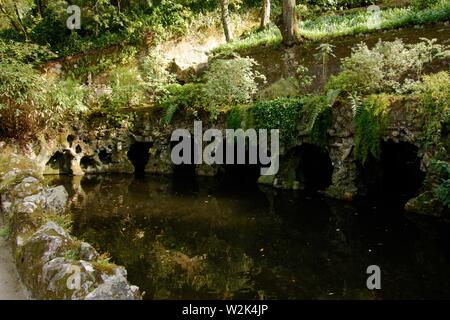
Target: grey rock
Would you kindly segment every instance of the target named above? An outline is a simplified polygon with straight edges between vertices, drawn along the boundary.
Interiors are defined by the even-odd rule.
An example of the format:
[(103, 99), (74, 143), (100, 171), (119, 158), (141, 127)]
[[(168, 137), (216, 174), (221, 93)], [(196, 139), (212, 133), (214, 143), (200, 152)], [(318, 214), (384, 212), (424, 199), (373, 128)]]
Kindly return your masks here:
[(80, 257), (82, 260), (91, 261), (92, 261), (98, 258), (99, 255), (98, 254), (96, 250), (89, 244), (85, 242), (82, 242), (80, 246)]
[(86, 296), (86, 300), (135, 300), (139, 299), (139, 289), (135, 286), (131, 286), (127, 281), (125, 277), (119, 274), (115, 274), (117, 275), (107, 277), (104, 283), (99, 286)]
[(54, 211), (60, 213), (64, 212), (68, 199), (68, 194), (64, 186), (59, 186), (47, 190), (45, 193), (45, 207), (44, 205), (45, 210), (50, 211)]

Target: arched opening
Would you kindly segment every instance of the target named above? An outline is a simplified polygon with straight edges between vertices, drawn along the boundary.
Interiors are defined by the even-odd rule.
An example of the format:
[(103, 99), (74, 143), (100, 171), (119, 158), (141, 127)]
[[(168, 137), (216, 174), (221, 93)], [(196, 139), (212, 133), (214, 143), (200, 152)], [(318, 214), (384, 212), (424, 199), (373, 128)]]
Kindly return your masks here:
[(311, 192), (316, 192), (320, 190), (324, 190), (332, 184), (332, 176), (334, 168), (331, 160), (327, 152), (318, 146), (306, 143), (299, 146), (297, 152), (298, 152), (299, 162), (296, 172), (296, 177), (298, 181), (303, 182), (306, 191)]
[(111, 164), (113, 162), (112, 155), (111, 153), (104, 149), (102, 149), (98, 154), (98, 156), (100, 160), (103, 164)]
[[(261, 176), (261, 168), (262, 166), (259, 160), (258, 151), (259, 153), (258, 146), (254, 146), (253, 151), (249, 147), (249, 140), (246, 138), (245, 151), (245, 160), (243, 164), (238, 163), (238, 151), (239, 147), (236, 139), (234, 145), (233, 145), (227, 141), (224, 142), (223, 153), (223, 162), (218, 173), (218, 178), (221, 184), (225, 186), (233, 186), (233, 188), (246, 187), (250, 185), (256, 185), (259, 177)], [(256, 159), (256, 163), (251, 163), (250, 158), (251, 160), (250, 152), (257, 152), (254, 156)], [(229, 150), (234, 150), (232, 159), (228, 159), (228, 154)], [(241, 159), (242, 162), (244, 159)], [(268, 165), (264, 167), (270, 166)]]
[(72, 174), (71, 163), (73, 159), (73, 157), (69, 152), (65, 151), (63, 152), (57, 151), (49, 160), (46, 165), (46, 170), (48, 173), (61, 174)]
[[(189, 163), (184, 163), (177, 165), (173, 164), (173, 178), (191, 178), (196, 176), (196, 166), (194, 162), (195, 161), (194, 154), (194, 149), (196, 145), (195, 141), (189, 137), (191, 146), (190, 155), (183, 154), (188, 151), (184, 149), (180, 150), (179, 156), (183, 158), (185, 157), (189, 157)], [(180, 140), (179, 142), (175, 141), (170, 141), (171, 150), (182, 141)], [(185, 140), (189, 138), (184, 137)], [(199, 152), (203, 152), (201, 149)]]
[(152, 147), (152, 143), (148, 142), (137, 142), (132, 145), (131, 144), (130, 150), (129, 150), (127, 155), (129, 159), (133, 165), (135, 169), (135, 173), (138, 174), (142, 174), (145, 172), (145, 168), (148, 162), (150, 157), (149, 153), (149, 149)]
[(85, 156), (81, 158), (80, 165), (83, 170), (83, 171), (88, 173), (90, 172), (97, 167), (98, 163), (97, 162), (93, 156)]
[(409, 199), (416, 195), (418, 189), (422, 186), (425, 175), (420, 169), (420, 159), (418, 156), (418, 149), (415, 145), (405, 142), (396, 143), (390, 140), (381, 142), (381, 150), (380, 159), (369, 158), (364, 166), (359, 165), (359, 177), (366, 189), (368, 197), (372, 200), (393, 203), (397, 203), (403, 205)]

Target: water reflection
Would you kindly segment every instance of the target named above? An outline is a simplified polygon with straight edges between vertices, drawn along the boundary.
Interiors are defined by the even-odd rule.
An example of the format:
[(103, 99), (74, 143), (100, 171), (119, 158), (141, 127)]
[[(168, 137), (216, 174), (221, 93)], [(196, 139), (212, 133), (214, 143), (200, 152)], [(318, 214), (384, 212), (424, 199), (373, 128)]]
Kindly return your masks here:
[[(145, 299), (327, 299), (450, 298), (450, 285), (449, 240), (443, 237), (450, 234), (447, 226), (425, 219), (414, 221), (407, 220), (401, 210), (389, 208), (378, 209), (318, 198), (309, 198), (293, 192), (282, 192), (246, 184), (225, 184), (213, 179), (173, 179), (161, 177), (95, 176), (81, 179), (65, 177), (52, 178), (50, 184), (63, 184), (70, 190), (75, 234), (93, 244), (102, 251), (109, 251), (113, 261), (127, 267), (130, 281), (146, 292)], [(366, 267), (374, 263), (382, 268), (382, 291), (369, 291), (366, 287)]]

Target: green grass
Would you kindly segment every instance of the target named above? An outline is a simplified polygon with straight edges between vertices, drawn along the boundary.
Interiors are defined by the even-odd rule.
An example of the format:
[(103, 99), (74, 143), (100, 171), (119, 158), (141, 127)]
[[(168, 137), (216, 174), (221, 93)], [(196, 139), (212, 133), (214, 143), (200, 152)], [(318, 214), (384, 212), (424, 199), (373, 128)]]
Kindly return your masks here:
[[(366, 10), (354, 11), (341, 15), (330, 15), (322, 16), (316, 19), (306, 20), (300, 22), (300, 33), (304, 38), (315, 41), (321, 40), (328, 38), (378, 31), (369, 25), (370, 15)], [(381, 15), (380, 28), (384, 30), (416, 25), (421, 25), (429, 23), (448, 21), (450, 18), (450, 0), (441, 0), (439, 3), (432, 7), (423, 10), (417, 11), (410, 7), (398, 8), (389, 8), (381, 11)], [(246, 37), (222, 46), (214, 50), (213, 53), (218, 54), (228, 54), (235, 51), (242, 51), (261, 46), (278, 46), (282, 41), (280, 32), (276, 26), (272, 25), (267, 30), (260, 32), (255, 32), (251, 33)]]

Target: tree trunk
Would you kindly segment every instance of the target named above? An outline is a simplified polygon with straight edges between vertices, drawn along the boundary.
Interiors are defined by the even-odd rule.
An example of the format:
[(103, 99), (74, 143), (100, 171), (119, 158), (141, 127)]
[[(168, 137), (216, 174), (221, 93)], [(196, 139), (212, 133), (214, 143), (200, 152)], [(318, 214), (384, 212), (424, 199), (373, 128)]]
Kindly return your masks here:
[(227, 42), (230, 42), (232, 39), (232, 33), (230, 25), (229, 16), (229, 12), (228, 8), (229, 2), (228, 0), (220, 0), (221, 8), (221, 14), (222, 20), (225, 36)]
[[(10, 22), (12, 26), (19, 34), (22, 32), (26, 40), (28, 39), (28, 35), (22, 24), (20, 22), (22, 21), (17, 21), (8, 10), (8, 9), (5, 4), (1, 1), (0, 2), (0, 12), (1, 12), (7, 17)], [(15, 8), (17, 12), (18, 12), (16, 4), (14, 3)]]
[(266, 28), (270, 22), (271, 7), (271, 3), (270, 0), (263, 0), (263, 7), (261, 21), (260, 29), (262, 30), (266, 29)]
[(283, 0), (282, 15), (281, 19), (279, 19), (277, 24), (282, 34), (283, 39), (283, 43), (288, 46), (292, 46), (300, 41), (299, 30), (297, 16), (295, 7), (296, 7), (296, 0)]
[(17, 4), (18, 3), (14, 2), (14, 7), (18, 23), (27, 41), (28, 39), (28, 34), (26, 29), (21, 18), (21, 16), (17, 6)]

